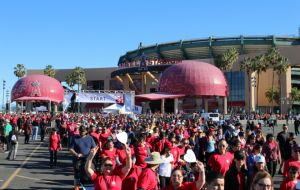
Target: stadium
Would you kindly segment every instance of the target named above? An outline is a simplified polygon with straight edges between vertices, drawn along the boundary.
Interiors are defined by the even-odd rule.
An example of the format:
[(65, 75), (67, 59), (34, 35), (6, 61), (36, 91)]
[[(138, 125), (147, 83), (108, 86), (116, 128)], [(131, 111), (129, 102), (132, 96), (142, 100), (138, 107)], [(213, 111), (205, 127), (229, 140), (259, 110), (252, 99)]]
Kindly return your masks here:
[[(277, 113), (281, 113), (285, 114), (291, 111), (293, 107), (296, 110), (299, 103), (290, 101), (291, 91), (292, 87), (300, 87), (300, 38), (287, 36), (238, 36), (236, 37), (226, 37), (222, 38), (214, 37), (190, 40), (183, 40), (146, 46), (144, 46), (141, 42), (136, 50), (129, 51), (120, 56), (117, 67), (111, 68), (101, 68), (85, 69), (87, 84), (82, 89), (95, 90), (133, 90), (138, 95), (154, 93), (159, 91), (159, 81), (163, 72), (169, 67), (186, 60), (191, 60), (204, 62), (214, 64), (214, 59), (217, 55), (221, 55), (227, 50), (231, 48), (237, 49), (239, 53), (239, 57), (231, 69), (224, 72), (228, 85), (228, 95), (227, 99), (228, 111), (233, 112), (246, 112), (249, 110), (259, 112), (270, 112), (272, 108)], [(266, 91), (272, 86), (272, 77), (273, 69), (269, 68), (264, 72), (260, 73), (258, 82), (257, 73), (252, 73), (250, 79), (240, 67), (240, 61), (247, 57), (251, 58), (266, 52), (273, 47), (277, 47), (282, 56), (286, 57), (289, 61), (290, 65), (286, 72), (279, 76), (275, 73), (274, 87), (276, 88), (280, 86), (281, 92), (280, 102), (272, 104), (265, 95)], [(199, 104), (195, 98), (184, 97), (179, 99), (180, 105), (178, 110), (197, 110)], [(65, 81), (65, 76), (73, 70), (71, 69), (61, 69), (56, 71), (55, 78), (61, 82)], [(153, 110), (160, 107), (159, 100), (154, 100), (147, 103), (137, 100), (145, 108)], [(215, 104), (219, 97), (214, 97), (209, 103), (205, 111), (218, 111), (218, 105)], [(166, 99), (165, 111), (171, 112), (174, 108), (173, 99)], [(43, 70), (28, 70), (26, 75), (37, 74), (42, 74)]]

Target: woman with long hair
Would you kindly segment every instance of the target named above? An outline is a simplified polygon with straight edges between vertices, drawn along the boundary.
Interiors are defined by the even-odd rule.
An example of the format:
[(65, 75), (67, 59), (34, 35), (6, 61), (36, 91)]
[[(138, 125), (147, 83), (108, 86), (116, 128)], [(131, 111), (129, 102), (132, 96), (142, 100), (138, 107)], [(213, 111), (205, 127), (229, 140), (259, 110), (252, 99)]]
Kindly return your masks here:
[(258, 171), (254, 178), (252, 183), (251, 188), (250, 190), (272, 190), (274, 189), (273, 185), (273, 181), (271, 176), (268, 172), (264, 171), (260, 171), (259, 173)]

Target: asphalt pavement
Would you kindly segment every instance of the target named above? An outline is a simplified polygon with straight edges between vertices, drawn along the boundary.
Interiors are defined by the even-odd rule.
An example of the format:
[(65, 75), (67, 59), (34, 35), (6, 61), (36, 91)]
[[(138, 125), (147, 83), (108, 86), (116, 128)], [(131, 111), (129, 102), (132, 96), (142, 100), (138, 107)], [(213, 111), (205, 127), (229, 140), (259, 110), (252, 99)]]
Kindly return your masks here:
[(71, 161), (71, 158), (67, 150), (64, 150), (58, 153), (58, 164), (57, 168), (50, 169), (49, 163), (49, 159), (50, 155), (48, 149), (48, 142), (30, 141), (30, 144), (24, 144), (24, 138), (22, 135), (19, 139), (19, 145), (16, 160), (6, 160), (8, 153), (0, 153), (0, 189), (12, 190), (29, 189), (41, 189), (54, 190), (73, 189), (73, 173)]

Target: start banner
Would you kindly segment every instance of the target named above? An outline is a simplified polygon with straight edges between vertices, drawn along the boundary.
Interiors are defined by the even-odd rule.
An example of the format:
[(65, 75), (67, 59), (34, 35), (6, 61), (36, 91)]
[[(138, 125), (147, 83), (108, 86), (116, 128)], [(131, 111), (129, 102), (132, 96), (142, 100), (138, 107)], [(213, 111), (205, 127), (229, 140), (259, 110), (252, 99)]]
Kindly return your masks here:
[(90, 92), (79, 92), (81, 93), (76, 93), (76, 102), (87, 103), (112, 103), (123, 104), (124, 102), (124, 94), (120, 93), (108, 93)]

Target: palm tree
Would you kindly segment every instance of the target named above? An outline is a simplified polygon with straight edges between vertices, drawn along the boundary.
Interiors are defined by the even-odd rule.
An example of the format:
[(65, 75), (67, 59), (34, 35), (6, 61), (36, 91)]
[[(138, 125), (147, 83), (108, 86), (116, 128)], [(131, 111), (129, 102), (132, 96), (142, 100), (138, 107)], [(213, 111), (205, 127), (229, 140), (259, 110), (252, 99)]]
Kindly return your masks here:
[[(266, 63), (271, 66), (272, 66), (273, 70), (272, 75), (272, 90), (274, 87), (274, 74), (276, 70), (279, 77), (279, 83), (280, 81), (280, 75), (284, 72), (286, 72), (289, 66), (288, 59), (282, 56), (279, 51), (278, 48), (274, 47), (270, 49), (269, 50), (265, 55), (266, 57)], [(273, 101), (271, 101), (272, 103), (272, 113), (273, 111)], [(281, 95), (281, 87), (280, 89), (280, 97)], [(280, 87), (280, 82), (279, 85)]]
[[(278, 77), (279, 83), (279, 87), (280, 99), (282, 94), (281, 89), (282, 89), (281, 86), (281, 74), (286, 72), (289, 67), (289, 63), (288, 59), (284, 57), (280, 57), (278, 60), (278, 63), (274, 66), (273, 70), (277, 72), (279, 79)], [(280, 102), (280, 109), (282, 113), (282, 102)]]
[(55, 70), (52, 65), (47, 65), (45, 69), (44, 70), (44, 75), (46, 75), (50, 77), (54, 78), (55, 74)]
[(280, 102), (280, 98), (279, 89), (277, 88), (272, 88), (272, 87), (268, 89), (265, 93), (266, 98), (267, 98), (270, 103), (274, 101), (274, 99), (277, 104), (281, 103)]
[(78, 84), (78, 92), (79, 90), (79, 86), (83, 84), (86, 84), (85, 70), (84, 72), (83, 68), (79, 67), (75, 67), (72, 72), (68, 75), (66, 77), (66, 81), (69, 86), (73, 89), (73, 87), (76, 85), (74, 84)]
[(252, 59), (251, 61), (253, 61), (253, 64), (252, 65), (255, 72), (256, 70), (257, 75), (256, 88), (257, 88), (256, 95), (256, 106), (258, 106), (259, 92), (260, 73), (262, 72), (266, 72), (267, 67), (268, 69), (268, 64), (266, 60), (266, 56), (263, 54), (261, 55), (259, 55)]
[[(232, 67), (234, 63), (238, 60), (239, 54), (239, 53), (236, 48), (230, 48), (225, 51), (224, 54), (220, 55), (217, 55), (215, 59), (215, 65), (223, 71), (225, 71), (232, 70)], [(232, 71), (230, 71), (230, 89), (232, 86)]]
[(15, 68), (14, 66), (14, 73), (18, 78), (19, 79), (25, 76), (26, 72), (26, 69), (24, 65), (22, 64), (17, 64)]
[(253, 66), (253, 62), (251, 58), (247, 57), (242, 61), (241, 60), (240, 66), (240, 70), (245, 72), (248, 78), (248, 84), (249, 100), (249, 113), (251, 113), (251, 92), (250, 94), (251, 88), (251, 73), (252, 73), (254, 68)]
[(291, 105), (291, 109), (290, 107), (291, 110), (294, 103), (295, 102), (300, 101), (300, 90), (298, 88), (294, 87), (291, 89), (291, 95), (290, 93), (289, 101)]

